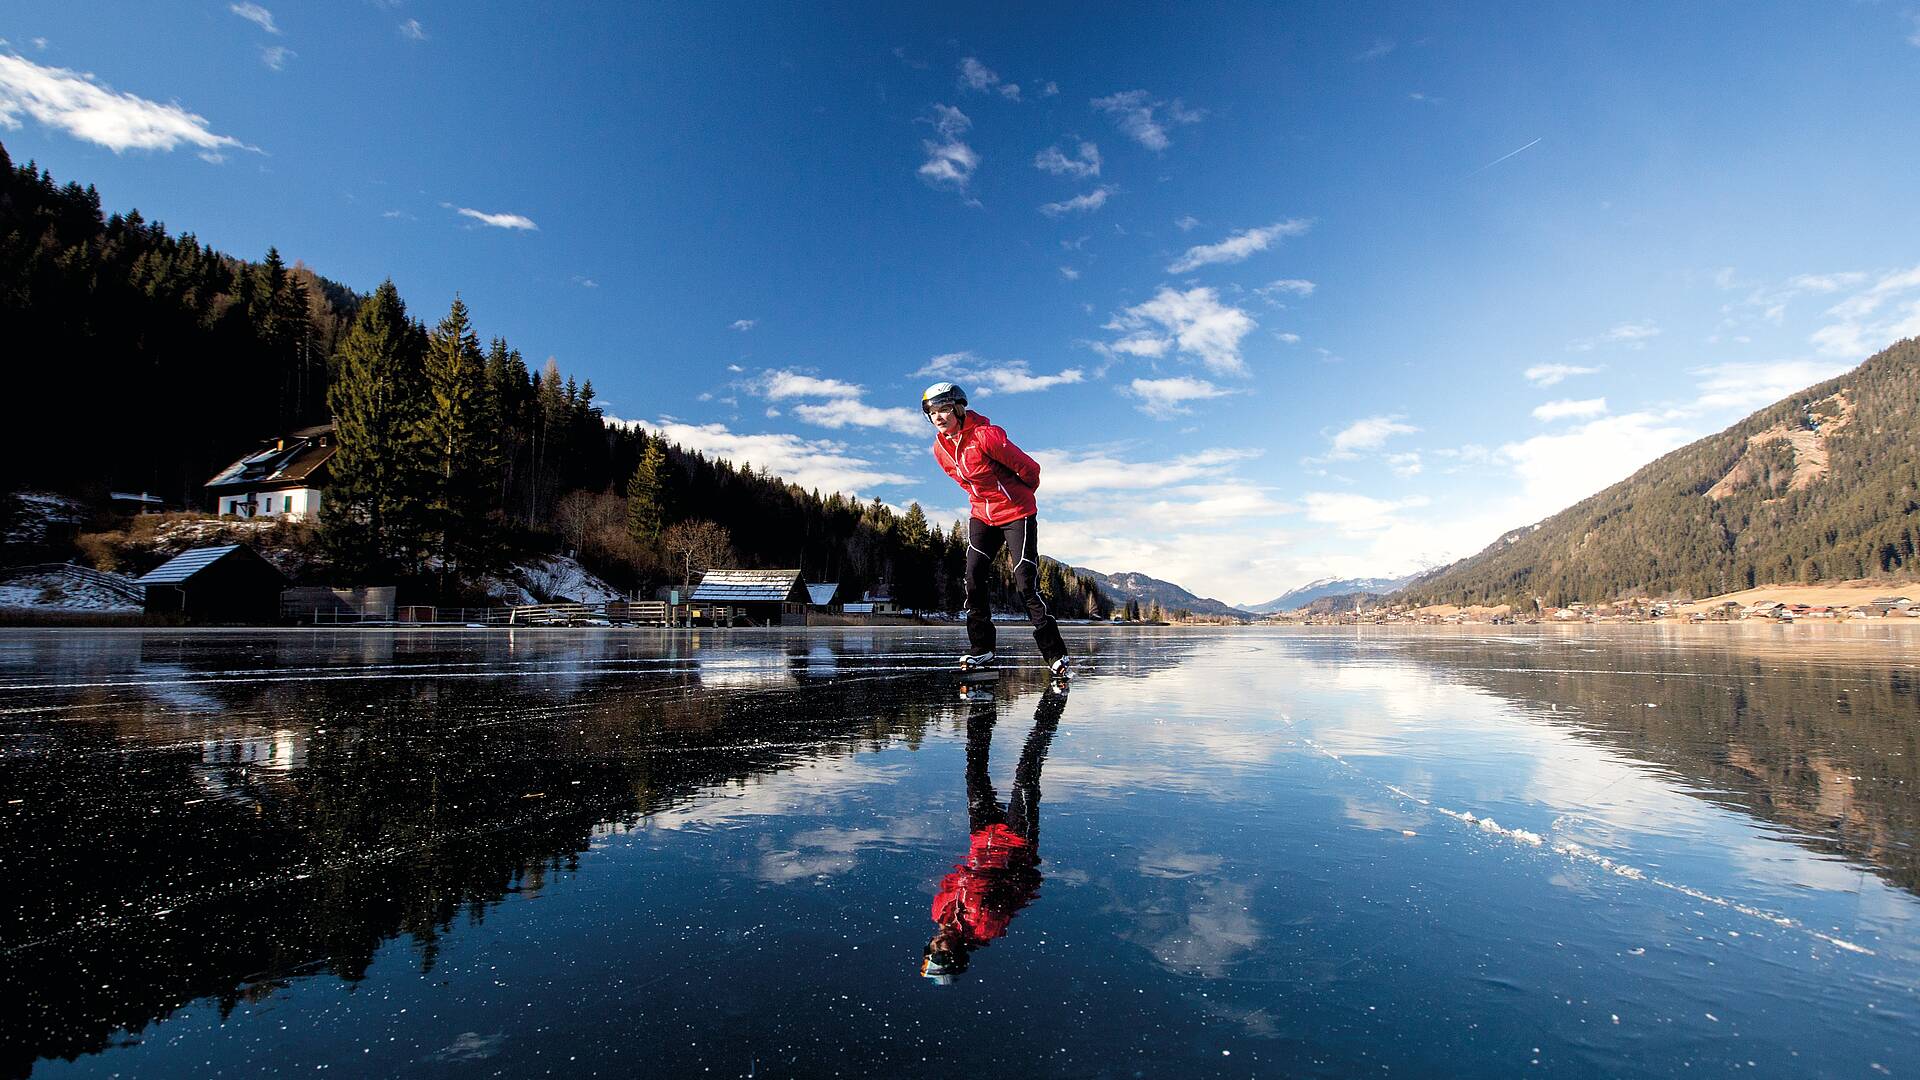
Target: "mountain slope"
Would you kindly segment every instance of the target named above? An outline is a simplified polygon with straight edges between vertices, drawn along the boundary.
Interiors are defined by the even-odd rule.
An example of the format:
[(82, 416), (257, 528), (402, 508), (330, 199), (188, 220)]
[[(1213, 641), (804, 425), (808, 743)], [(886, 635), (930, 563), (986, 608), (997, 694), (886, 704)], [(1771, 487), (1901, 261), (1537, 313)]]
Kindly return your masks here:
[(1151, 601), (1157, 601), (1166, 611), (1183, 610), (1196, 614), (1229, 616), (1244, 618), (1249, 617), (1247, 612), (1211, 598), (1198, 597), (1178, 585), (1135, 572), (1128, 572), (1108, 575), (1076, 566), (1072, 572), (1093, 578), (1102, 590), (1120, 606), (1130, 599), (1138, 599), (1143, 607)]
[(1349, 579), (1329, 578), (1319, 579), (1293, 589), (1272, 600), (1245, 608), (1245, 610), (1257, 614), (1269, 614), (1301, 608), (1322, 597), (1361, 593), (1387, 594), (1400, 589), (1415, 581), (1417, 574), (1398, 578), (1353, 578)]
[(1704, 596), (1771, 583), (1876, 577), (1911, 577), (1920, 567), (1920, 338), (1897, 343), (1843, 375), (1793, 394), (1722, 431), (1665, 455), (1623, 481), (1537, 524), (1512, 530), (1481, 552), (1407, 588), (1398, 598), (1421, 604), (1600, 601), (1628, 594)]

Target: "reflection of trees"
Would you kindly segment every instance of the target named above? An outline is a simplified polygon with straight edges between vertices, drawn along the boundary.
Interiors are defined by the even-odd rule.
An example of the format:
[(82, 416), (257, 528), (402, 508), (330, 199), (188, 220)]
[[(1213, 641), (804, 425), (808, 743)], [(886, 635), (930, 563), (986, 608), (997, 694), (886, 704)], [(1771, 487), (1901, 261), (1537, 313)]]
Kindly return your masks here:
[[(87, 1054), (193, 1000), (212, 997), (224, 1012), (299, 975), (323, 972), (358, 980), (384, 942), (402, 934), (414, 940), (423, 969), (432, 968), (438, 939), (511, 893), (539, 890), (550, 877), (571, 872), (599, 825), (635, 822), (715, 785), (904, 739), (914, 741), (952, 707), (948, 679), (852, 678), (738, 693), (701, 689), (685, 674), (627, 668), (620, 676), (432, 679), (200, 685), (192, 708), (168, 693), (109, 691), (60, 703), (85, 720), (38, 725), (0, 760), (0, 788), (25, 801), (0, 832), (0, 865), (8, 866), (15, 903), (4, 941), (17, 999), (0, 1034), (0, 1075), (24, 1075), (38, 1058)], [(396, 651), (410, 663), (473, 661), (476, 655), (427, 634)], [(241, 659), (243, 666), (312, 664), (325, 652)], [(196, 658), (184, 651), (154, 658), (190, 670)], [(535, 659), (570, 655), (565, 646), (538, 645)], [(210, 714), (207, 694), (227, 710)]]
[[(1577, 733), (1673, 771), (1692, 794), (1786, 828), (1796, 843), (1853, 860), (1901, 888), (1920, 893), (1920, 725), (1920, 677), (1910, 668), (1832, 664), (1773, 649), (1699, 650), (1673, 655), (1609, 646), (1601, 654), (1583, 655), (1569, 646), (1515, 650), (1510, 644), (1453, 642), (1444, 651), (1415, 648), (1408, 654), (1458, 680), (1515, 701), (1557, 706), (1562, 716), (1571, 714)], [(1636, 671), (1562, 670), (1603, 668), (1613, 664)], [(1670, 674), (1646, 673), (1670, 665)]]

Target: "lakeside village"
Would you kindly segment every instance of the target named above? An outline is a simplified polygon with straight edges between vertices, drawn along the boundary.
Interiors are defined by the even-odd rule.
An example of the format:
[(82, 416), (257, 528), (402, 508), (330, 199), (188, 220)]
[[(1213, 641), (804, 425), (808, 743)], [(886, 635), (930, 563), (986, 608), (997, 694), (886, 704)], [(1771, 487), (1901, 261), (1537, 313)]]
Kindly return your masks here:
[[(127, 538), (107, 547), (78, 530), (90, 511), (75, 499), (22, 491), (11, 496), (4, 546), (11, 551), (79, 550), (86, 561), (32, 561), (0, 569), (0, 621), (19, 624), (381, 626), (832, 626), (954, 621), (959, 613), (902, 603), (886, 580), (843, 592), (840, 582), (812, 580), (801, 570), (732, 565), (730, 546), (699, 535), (679, 555), (680, 582), (641, 593), (620, 591), (567, 552), (530, 553), (479, 578), (477, 605), (402, 603), (404, 588), (388, 584), (318, 584), (330, 575), (312, 565), (330, 464), (340, 447), (331, 423), (279, 436), (218, 472), (204, 484), (209, 512), (174, 508), (149, 493), (111, 493), (111, 514)], [(1920, 604), (1887, 580), (1764, 587), (1700, 600), (1630, 598), (1604, 603), (1418, 607), (1366, 592), (1322, 597), (1299, 609), (1269, 614), (1198, 614), (1128, 597), (1107, 597), (1111, 615), (1061, 619), (1069, 623), (1341, 626), (1638, 622), (1824, 621), (1834, 623), (1920, 617)]]

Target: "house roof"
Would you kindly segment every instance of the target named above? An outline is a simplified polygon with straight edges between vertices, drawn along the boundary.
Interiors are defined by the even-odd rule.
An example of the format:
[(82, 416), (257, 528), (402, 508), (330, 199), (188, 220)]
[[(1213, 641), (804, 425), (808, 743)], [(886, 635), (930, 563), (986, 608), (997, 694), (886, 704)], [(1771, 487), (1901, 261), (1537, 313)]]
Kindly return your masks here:
[(288, 486), (310, 478), (337, 450), (337, 440), (333, 439), (334, 425), (328, 424), (303, 429), (269, 443), (230, 465), (206, 483), (205, 487), (212, 489), (244, 489), (274, 486)]
[(244, 545), (233, 544), (192, 549), (177, 556), (141, 577), (135, 580), (134, 584), (142, 586), (160, 584), (177, 584), (185, 581), (215, 562), (240, 549)]
[(823, 606), (833, 603), (838, 589), (837, 583), (808, 583), (806, 586), (811, 604)]
[(715, 569), (707, 572), (691, 597), (695, 601), (724, 603), (745, 602), (808, 602), (808, 594), (802, 582), (800, 570), (757, 570)]

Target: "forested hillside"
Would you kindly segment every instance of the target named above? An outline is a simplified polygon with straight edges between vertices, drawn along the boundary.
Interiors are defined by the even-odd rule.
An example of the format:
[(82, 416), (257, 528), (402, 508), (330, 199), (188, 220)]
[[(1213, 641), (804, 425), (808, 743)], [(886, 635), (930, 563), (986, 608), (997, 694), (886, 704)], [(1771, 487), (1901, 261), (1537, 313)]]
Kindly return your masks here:
[(1629, 595), (1702, 597), (1764, 584), (1915, 575), (1920, 523), (1920, 338), (1896, 343), (1841, 377), (1802, 390), (1720, 432), (1665, 455), (1627, 479), (1535, 525), (1511, 531), (1485, 550), (1409, 587), (1397, 597), (1414, 603), (1593, 602)]
[[(0, 493), (34, 488), (68, 493), (102, 507), (108, 490), (150, 491), (181, 507), (208, 509), (203, 485), (215, 472), (274, 436), (314, 423), (337, 422), (340, 445), (323, 505), (320, 567), (333, 583), (399, 580), (416, 596), (460, 596), (476, 574), (522, 552), (565, 548), (621, 587), (640, 589), (682, 581), (709, 565), (801, 568), (809, 580), (841, 582), (843, 597), (884, 582), (909, 606), (958, 608), (965, 536), (933, 527), (922, 513), (802, 489), (766, 472), (738, 468), (603, 420), (590, 382), (565, 376), (552, 358), (532, 371), (518, 348), (497, 337), (482, 347), (474, 315), (455, 297), (430, 328), (415, 317), (390, 281), (362, 296), (270, 251), (259, 264), (222, 254), (133, 211), (104, 215), (96, 192), (12, 161), (0, 145), (0, 330), (11, 358)], [(1055, 611), (1105, 618), (1108, 600), (1090, 580), (1049, 561), (1040, 581)], [(1011, 601), (1011, 581), (1002, 567), (1001, 600)]]

